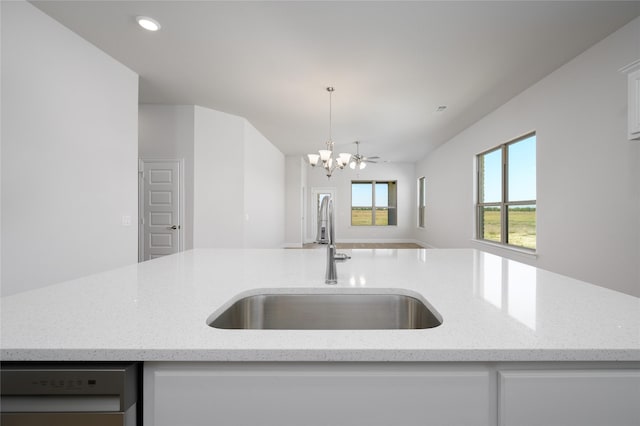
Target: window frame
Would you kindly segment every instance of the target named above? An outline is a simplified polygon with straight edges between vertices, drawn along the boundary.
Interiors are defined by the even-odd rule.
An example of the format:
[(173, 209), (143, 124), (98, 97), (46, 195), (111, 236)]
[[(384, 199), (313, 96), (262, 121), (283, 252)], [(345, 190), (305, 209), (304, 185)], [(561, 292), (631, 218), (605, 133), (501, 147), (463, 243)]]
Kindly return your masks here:
[(422, 229), (426, 229), (426, 177), (422, 176), (417, 179), (417, 227)]
[[(475, 236), (476, 240), (485, 243), (493, 244), (513, 249), (522, 250), (532, 253), (537, 253), (537, 184), (536, 187), (536, 199), (512, 201), (508, 200), (509, 188), (509, 167), (508, 148), (512, 145), (530, 138), (536, 136), (536, 132), (532, 131), (509, 141), (493, 147), (476, 155), (476, 182), (475, 225), (476, 223)], [(520, 245), (512, 244), (508, 242), (508, 215), (509, 207), (514, 206), (531, 206), (532, 204), (536, 210), (536, 248), (531, 248)], [(482, 202), (484, 183), (482, 175), (481, 157), (499, 150), (501, 153), (501, 200), (497, 202)], [(500, 211), (500, 241), (491, 240), (484, 237), (483, 232), (484, 225), (483, 218), (483, 209), (486, 207), (498, 207)], [(536, 140), (536, 155), (537, 153), (537, 138)], [(537, 164), (536, 166), (536, 180), (537, 178)]]
[[(357, 227), (378, 227), (397, 226), (397, 213), (398, 209), (397, 194), (398, 181), (385, 179), (386, 180), (352, 180), (351, 183), (350, 218), (350, 226)], [(371, 184), (372, 193), (371, 206), (371, 224), (362, 225), (354, 224), (353, 221), (353, 184)], [(387, 225), (377, 225), (375, 221), (376, 199), (375, 195), (377, 183), (384, 183), (389, 184), (393, 183), (395, 187), (394, 191), (395, 193), (395, 205), (386, 205), (388, 213)], [(395, 215), (395, 223), (389, 224), (389, 218)], [(392, 216), (389, 212), (393, 210), (396, 214)], [(364, 206), (355, 206), (359, 208)]]

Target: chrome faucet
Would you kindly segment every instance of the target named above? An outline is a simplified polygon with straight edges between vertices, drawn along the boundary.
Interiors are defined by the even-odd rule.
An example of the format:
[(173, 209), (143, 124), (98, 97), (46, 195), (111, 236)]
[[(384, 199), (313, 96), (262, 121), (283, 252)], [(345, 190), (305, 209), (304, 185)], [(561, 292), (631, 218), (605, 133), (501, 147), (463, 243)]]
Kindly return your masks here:
[(325, 225), (325, 232), (323, 236), (318, 233), (317, 242), (321, 242), (324, 237), (328, 238), (327, 251), (327, 263), (325, 277), (325, 283), (330, 285), (333, 284), (337, 284), (337, 274), (336, 261), (345, 261), (351, 257), (343, 253), (337, 253), (335, 243), (334, 219), (333, 200), (326, 196), (322, 201), (319, 214), (319, 217)]

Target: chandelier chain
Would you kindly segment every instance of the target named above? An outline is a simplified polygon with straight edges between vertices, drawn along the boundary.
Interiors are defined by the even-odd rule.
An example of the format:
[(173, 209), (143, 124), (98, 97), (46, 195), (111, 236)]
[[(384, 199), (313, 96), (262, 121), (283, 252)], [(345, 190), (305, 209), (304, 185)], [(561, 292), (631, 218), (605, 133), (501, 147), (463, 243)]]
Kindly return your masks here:
[(332, 144), (332, 94), (335, 88), (331, 87), (327, 87), (327, 91), (329, 92), (329, 138), (328, 142)]

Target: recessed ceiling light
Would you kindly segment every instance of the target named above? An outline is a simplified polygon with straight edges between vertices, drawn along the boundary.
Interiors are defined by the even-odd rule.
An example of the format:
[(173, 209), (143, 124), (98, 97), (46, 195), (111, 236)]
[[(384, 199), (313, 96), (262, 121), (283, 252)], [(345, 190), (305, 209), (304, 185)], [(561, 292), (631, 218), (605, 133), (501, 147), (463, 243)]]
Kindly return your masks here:
[(158, 31), (161, 27), (161, 25), (154, 19), (149, 17), (143, 16), (137, 16), (136, 19), (139, 25), (143, 28), (149, 31)]

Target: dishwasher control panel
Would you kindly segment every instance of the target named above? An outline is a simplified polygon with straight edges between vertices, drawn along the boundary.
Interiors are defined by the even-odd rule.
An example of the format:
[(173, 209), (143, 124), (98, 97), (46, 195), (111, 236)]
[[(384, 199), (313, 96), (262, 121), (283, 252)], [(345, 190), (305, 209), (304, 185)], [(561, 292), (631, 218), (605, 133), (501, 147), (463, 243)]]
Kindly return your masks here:
[(0, 414), (0, 423), (4, 426), (41, 425), (56, 426), (80, 426), (93, 425), (134, 426), (141, 423), (141, 411), (138, 404), (140, 365), (136, 363), (25, 363), (3, 362), (0, 366), (0, 387), (2, 402)]
[(106, 395), (119, 394), (124, 392), (126, 369), (122, 368), (108, 369), (91, 368), (75, 369), (25, 368), (2, 368), (2, 395), (14, 395), (19, 394), (23, 395), (50, 394), (62, 395), (69, 394), (102, 394)]

